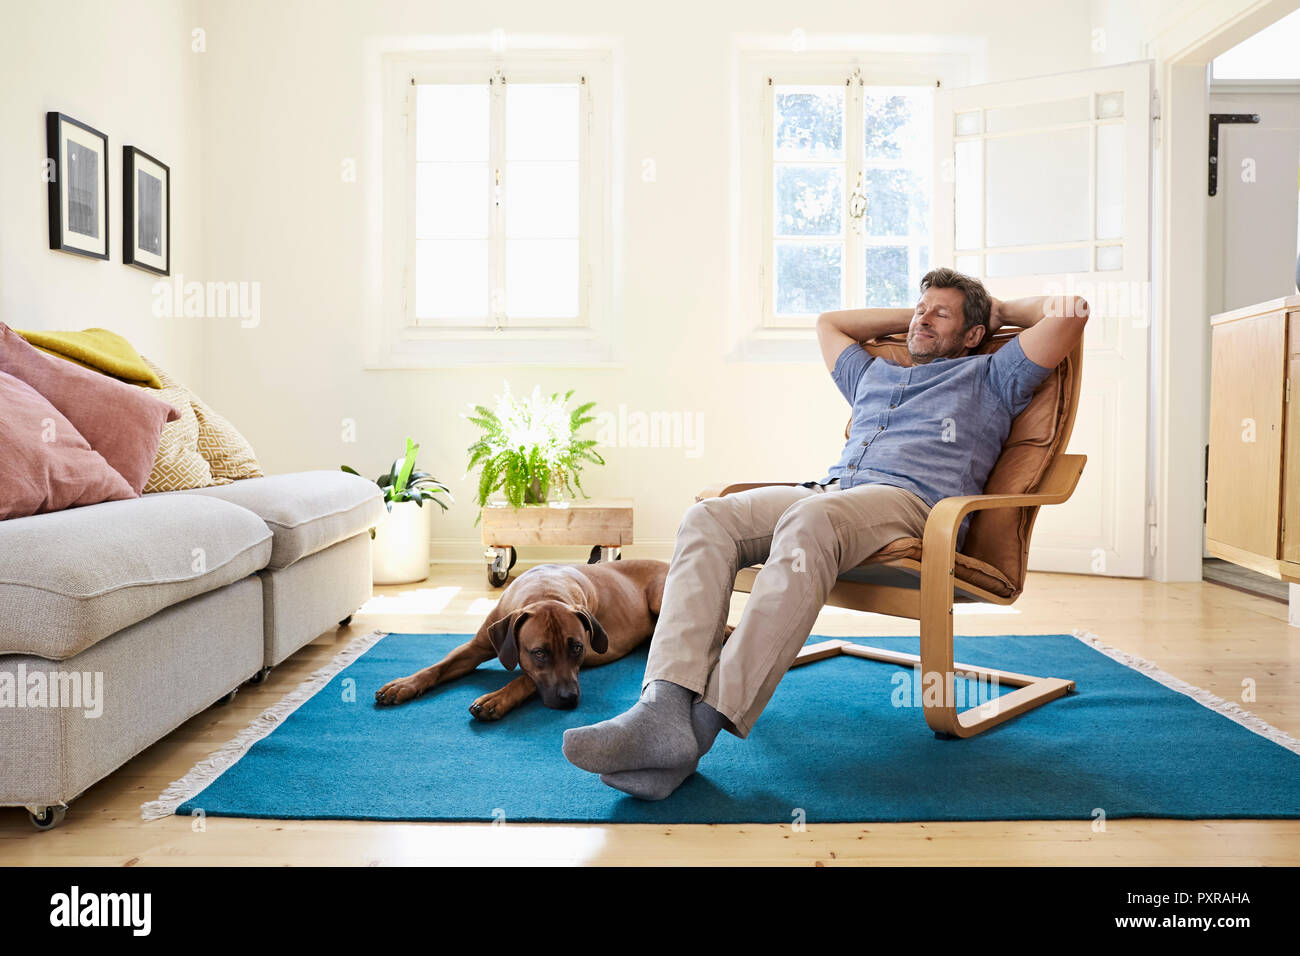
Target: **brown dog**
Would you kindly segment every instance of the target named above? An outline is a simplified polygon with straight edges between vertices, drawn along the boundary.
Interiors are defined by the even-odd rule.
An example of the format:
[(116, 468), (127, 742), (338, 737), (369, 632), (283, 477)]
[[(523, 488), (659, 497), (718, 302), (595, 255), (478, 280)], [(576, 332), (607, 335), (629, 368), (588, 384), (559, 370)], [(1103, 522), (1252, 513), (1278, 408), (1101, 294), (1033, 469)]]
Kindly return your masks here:
[(651, 637), (659, 614), (668, 564), (658, 560), (638, 559), (583, 565), (544, 564), (532, 568), (513, 581), (470, 641), (454, 649), (439, 663), (384, 685), (375, 695), (378, 704), (401, 704), (439, 684), (463, 676), (494, 656), (510, 671), (519, 665), (524, 673), (501, 689), (477, 698), (468, 710), (479, 720), (498, 720), (537, 692), (545, 706), (558, 710), (577, 707), (580, 696), (578, 672), (582, 666), (597, 666), (619, 659)]

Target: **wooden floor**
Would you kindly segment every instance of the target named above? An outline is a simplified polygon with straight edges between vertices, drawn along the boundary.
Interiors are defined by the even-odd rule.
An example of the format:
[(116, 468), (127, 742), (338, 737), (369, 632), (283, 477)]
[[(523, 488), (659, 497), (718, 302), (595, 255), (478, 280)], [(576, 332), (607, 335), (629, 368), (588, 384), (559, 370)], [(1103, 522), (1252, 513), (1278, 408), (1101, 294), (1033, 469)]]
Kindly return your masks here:
[[(74, 801), (63, 824), (46, 834), (33, 830), (23, 810), (0, 807), (0, 864), (119, 865), (311, 864), (316, 865), (540, 863), (605, 864), (697, 864), (1220, 865), (1297, 864), (1300, 860), (1300, 821), (1222, 821), (1112, 820), (1098, 833), (1090, 821), (857, 824), (810, 824), (800, 833), (785, 825), (711, 825), (391, 824), (339, 821), (305, 822), (208, 818), (200, 832), (188, 816), (143, 823), (138, 808), (240, 730), (357, 635), (373, 630), (471, 632), (496, 597), (479, 566), (443, 565), (423, 584), (382, 590), (350, 627), (326, 634), (275, 670), (266, 685), (242, 688), (234, 703), (202, 712)], [(1287, 628), (1285, 605), (1209, 583), (1185, 584), (1033, 573), (1015, 613), (957, 614), (957, 633), (1060, 633), (1083, 627), (1111, 644), (1154, 661), (1166, 671), (1229, 700), (1241, 700), (1243, 680), (1254, 680), (1257, 699), (1243, 707), (1294, 736), (1300, 736), (1300, 631)], [(824, 611), (814, 632), (833, 635), (915, 634), (915, 622)], [(731, 621), (738, 621), (746, 595), (734, 598)], [(929, 733), (919, 716), (917, 733)]]

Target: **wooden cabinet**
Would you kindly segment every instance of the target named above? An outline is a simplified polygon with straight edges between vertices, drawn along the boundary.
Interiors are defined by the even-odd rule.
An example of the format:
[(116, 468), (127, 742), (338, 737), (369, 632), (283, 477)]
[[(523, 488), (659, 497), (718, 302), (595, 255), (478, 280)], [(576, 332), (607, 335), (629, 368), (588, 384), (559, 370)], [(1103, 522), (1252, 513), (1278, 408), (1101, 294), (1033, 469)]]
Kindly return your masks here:
[(1206, 534), (1210, 554), (1280, 579), (1300, 582), (1300, 413), (1300, 395), (1294, 404), (1290, 399), (1292, 378), (1300, 382), (1300, 296), (1290, 296), (1212, 317), (1211, 393)]

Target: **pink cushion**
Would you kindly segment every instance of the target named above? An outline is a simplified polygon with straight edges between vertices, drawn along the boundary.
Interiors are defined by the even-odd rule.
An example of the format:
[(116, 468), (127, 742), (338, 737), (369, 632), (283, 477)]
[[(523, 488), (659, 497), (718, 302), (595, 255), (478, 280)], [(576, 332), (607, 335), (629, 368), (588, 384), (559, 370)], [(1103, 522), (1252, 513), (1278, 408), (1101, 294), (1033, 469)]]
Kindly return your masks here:
[(106, 501), (138, 497), (122, 476), (98, 453), (63, 415), (31, 386), (10, 374), (0, 371), (0, 447), (5, 451), (0, 457), (0, 519), (20, 517)]
[(81, 366), (40, 352), (5, 324), (0, 321), (0, 372), (5, 372), (29, 384), (64, 416), (103, 459), (123, 477), (138, 496), (151, 474), (164, 425), (180, 416), (175, 408), (140, 389)]

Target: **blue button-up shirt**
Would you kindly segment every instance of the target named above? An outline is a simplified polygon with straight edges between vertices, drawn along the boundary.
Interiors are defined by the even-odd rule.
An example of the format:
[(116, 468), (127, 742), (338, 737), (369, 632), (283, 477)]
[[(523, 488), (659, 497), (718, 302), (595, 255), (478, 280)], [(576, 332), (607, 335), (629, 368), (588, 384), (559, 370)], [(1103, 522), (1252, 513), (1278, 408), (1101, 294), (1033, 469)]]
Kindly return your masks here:
[[(943, 497), (981, 494), (1015, 417), (1029, 403), (1035, 389), (1052, 371), (1027, 359), (1016, 337), (994, 352), (933, 360), (925, 364), (906, 367), (872, 355), (856, 342), (846, 347), (837, 359), (831, 378), (852, 407), (852, 425), (843, 453), (819, 484), (837, 479), (841, 490), (867, 483), (884, 483), (911, 491), (932, 507)], [(970, 519), (967, 515), (959, 532), (957, 547), (962, 548)]]

